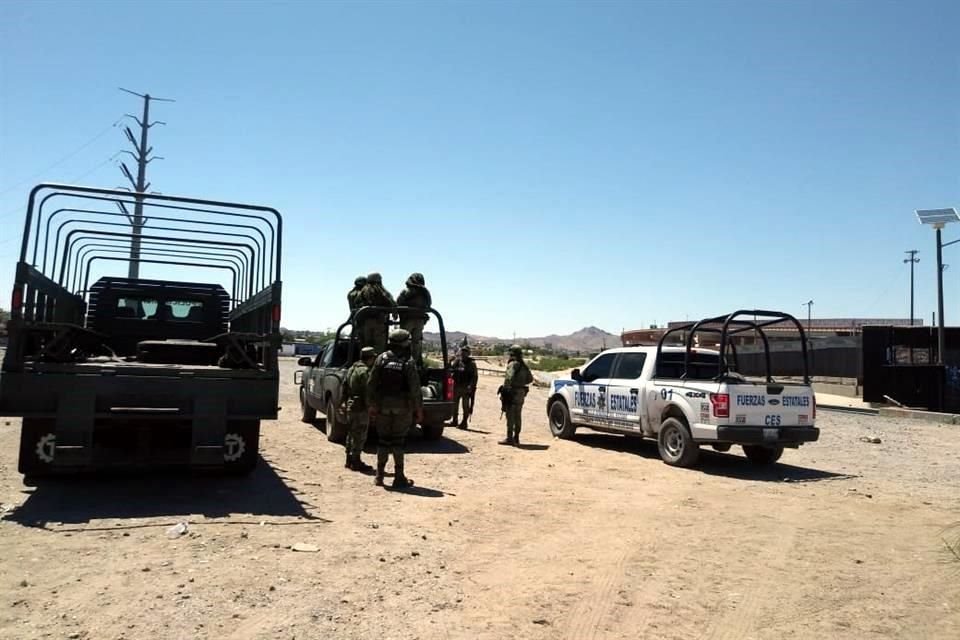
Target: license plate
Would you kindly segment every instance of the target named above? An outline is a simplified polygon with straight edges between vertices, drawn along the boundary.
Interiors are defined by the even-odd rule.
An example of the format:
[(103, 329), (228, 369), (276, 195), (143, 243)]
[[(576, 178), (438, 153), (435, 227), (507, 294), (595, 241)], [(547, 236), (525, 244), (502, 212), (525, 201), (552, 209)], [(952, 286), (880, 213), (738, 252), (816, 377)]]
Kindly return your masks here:
[(779, 429), (771, 429), (763, 428), (763, 439), (766, 441), (776, 441), (779, 437)]

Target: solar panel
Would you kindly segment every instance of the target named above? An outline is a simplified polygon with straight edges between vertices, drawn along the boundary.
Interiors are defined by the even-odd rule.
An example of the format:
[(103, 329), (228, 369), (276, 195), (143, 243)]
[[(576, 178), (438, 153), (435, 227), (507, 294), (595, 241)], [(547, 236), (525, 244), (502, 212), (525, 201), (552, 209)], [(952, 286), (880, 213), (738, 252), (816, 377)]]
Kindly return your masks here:
[(916, 214), (918, 219), (921, 224), (938, 225), (943, 225), (952, 222), (960, 221), (960, 216), (954, 208), (943, 208), (945, 209), (916, 210)]

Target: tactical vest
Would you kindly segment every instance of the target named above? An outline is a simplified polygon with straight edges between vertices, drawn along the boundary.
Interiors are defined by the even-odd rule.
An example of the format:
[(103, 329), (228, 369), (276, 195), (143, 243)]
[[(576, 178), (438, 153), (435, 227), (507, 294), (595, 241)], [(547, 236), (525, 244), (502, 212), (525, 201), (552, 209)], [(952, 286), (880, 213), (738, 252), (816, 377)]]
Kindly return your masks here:
[(408, 381), (406, 374), (406, 362), (391, 354), (385, 357), (381, 364), (379, 375), (377, 391), (381, 394), (389, 396), (398, 395), (405, 395), (410, 391)]

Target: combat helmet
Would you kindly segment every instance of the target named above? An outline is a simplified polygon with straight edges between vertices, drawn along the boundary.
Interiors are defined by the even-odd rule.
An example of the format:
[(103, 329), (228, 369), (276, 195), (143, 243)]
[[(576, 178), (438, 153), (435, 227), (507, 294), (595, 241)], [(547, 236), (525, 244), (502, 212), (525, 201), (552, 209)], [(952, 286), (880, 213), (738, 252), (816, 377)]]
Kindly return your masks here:
[(422, 273), (416, 272), (411, 274), (408, 278), (406, 282), (407, 286), (425, 286), (425, 279)]
[(513, 345), (509, 348), (508, 352), (510, 355), (518, 358), (522, 358), (523, 354), (522, 348), (518, 345)]
[(359, 276), (356, 278), (354, 283), (355, 287), (360, 287), (364, 286), (367, 282), (367, 277), (363, 276)]
[(390, 344), (395, 345), (403, 346), (411, 341), (411, 336), (408, 330), (402, 329), (396, 329), (390, 332), (388, 340), (389, 340)]
[(382, 285), (382, 277), (380, 273), (376, 272), (369, 273), (366, 278), (367, 283), (375, 285)]

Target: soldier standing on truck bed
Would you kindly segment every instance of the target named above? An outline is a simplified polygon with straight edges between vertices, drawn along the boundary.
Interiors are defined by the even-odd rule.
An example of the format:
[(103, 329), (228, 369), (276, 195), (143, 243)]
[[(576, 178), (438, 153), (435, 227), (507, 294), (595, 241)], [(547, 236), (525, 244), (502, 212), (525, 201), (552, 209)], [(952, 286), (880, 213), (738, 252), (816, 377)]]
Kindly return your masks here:
[(354, 287), (347, 295), (349, 309), (351, 313), (361, 307), (361, 292), (364, 286), (367, 282), (367, 278), (364, 276), (358, 276), (355, 280)]
[(499, 441), (499, 444), (519, 446), (519, 435), (522, 424), (522, 409), (528, 390), (528, 385), (533, 382), (533, 375), (529, 368), (523, 360), (523, 352), (520, 346), (514, 345), (509, 348), (509, 359), (505, 374), (505, 380), (499, 391), (505, 409), (507, 421), (507, 436), (505, 440)]
[[(471, 356), (471, 352), (469, 346), (460, 346), (459, 355), (451, 362), (451, 367), (455, 385), (454, 390), (454, 409), (453, 424), (462, 429), (468, 429), (468, 420), (472, 414), (473, 406), (473, 398), (478, 380), (478, 372), (476, 363)], [(462, 405), (463, 417), (458, 425), (458, 415)]]
[(345, 468), (366, 473), (374, 469), (363, 462), (361, 456), (368, 432), (369, 418), (367, 400), (367, 390), (369, 375), (369, 368), (374, 362), (376, 354), (372, 347), (364, 347), (361, 351), (359, 360), (350, 367), (346, 373), (344, 395), (349, 422), (346, 443), (346, 459)]
[(400, 327), (411, 333), (412, 349), (412, 357), (419, 367), (423, 366), (422, 352), (423, 330), (428, 319), (428, 315), (424, 312), (433, 306), (430, 291), (426, 288), (423, 273), (412, 273), (406, 281), (406, 288), (397, 296), (397, 305), (422, 309), (423, 312), (399, 312)]
[[(386, 350), (387, 334), (388, 330), (386, 324), (388, 313), (384, 312), (377, 312), (365, 316), (360, 323), (360, 334), (362, 346), (372, 346), (378, 353), (382, 353)], [(375, 272), (369, 274), (366, 279), (367, 281), (360, 293), (360, 306), (396, 307), (396, 303), (391, 295), (383, 286), (381, 274)]]
[(397, 489), (407, 488), (414, 483), (406, 477), (404, 467), (404, 449), (406, 436), (413, 422), (423, 423), (422, 395), (419, 377), (416, 367), (410, 359), (410, 335), (406, 330), (398, 329), (390, 333), (388, 350), (377, 357), (370, 372), (367, 389), (367, 397), (370, 419), (375, 420), (379, 439), (375, 482), (376, 486), (383, 486), (386, 464), (392, 451), (394, 459), (394, 479), (391, 487)]

